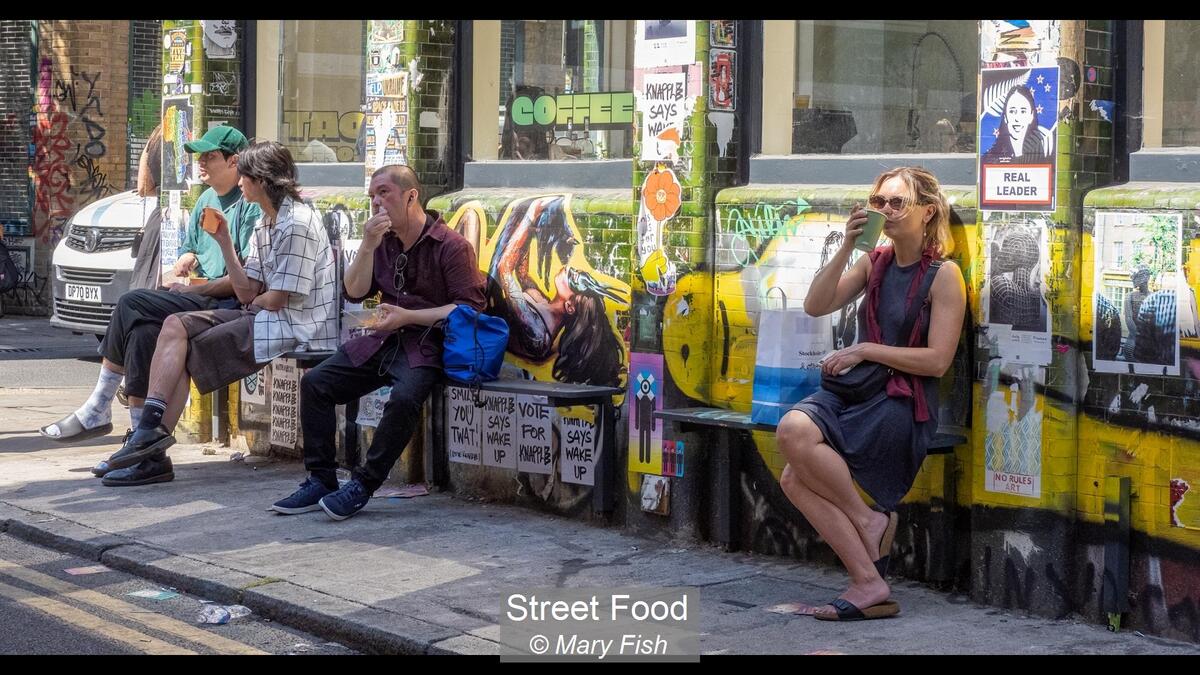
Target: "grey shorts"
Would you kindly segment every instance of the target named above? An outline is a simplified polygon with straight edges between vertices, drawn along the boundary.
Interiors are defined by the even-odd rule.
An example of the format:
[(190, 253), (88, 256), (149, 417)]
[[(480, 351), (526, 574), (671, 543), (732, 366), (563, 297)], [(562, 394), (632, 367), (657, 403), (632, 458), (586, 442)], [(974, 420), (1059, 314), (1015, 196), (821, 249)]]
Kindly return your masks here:
[(261, 309), (253, 305), (253, 309), (218, 309), (181, 313), (175, 315), (182, 323), (188, 335), (187, 369), (198, 390), (205, 394), (237, 381), (260, 370), (262, 366), (256, 362), (254, 351), (254, 316)]

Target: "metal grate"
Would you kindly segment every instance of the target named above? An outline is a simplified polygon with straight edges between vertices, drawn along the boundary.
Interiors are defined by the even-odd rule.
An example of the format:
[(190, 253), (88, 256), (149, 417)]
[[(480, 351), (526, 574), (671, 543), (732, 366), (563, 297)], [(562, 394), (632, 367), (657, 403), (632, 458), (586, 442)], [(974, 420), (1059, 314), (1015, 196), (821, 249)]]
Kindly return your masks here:
[(25, 353), (40, 352), (42, 348), (0, 348), (0, 353)]
[[(98, 233), (97, 243), (94, 252), (102, 252), (129, 248), (142, 228), (122, 228), (105, 227), (96, 229)], [(73, 225), (67, 237), (67, 246), (73, 249), (87, 252), (87, 236), (91, 226)]]
[(59, 298), (55, 298), (55, 313), (62, 320), (74, 323), (98, 326), (107, 326), (115, 308), (114, 304), (91, 305), (64, 300)]
[(61, 277), (66, 281), (78, 283), (97, 284), (108, 284), (112, 282), (116, 273), (111, 270), (104, 270), (64, 267), (59, 268)]

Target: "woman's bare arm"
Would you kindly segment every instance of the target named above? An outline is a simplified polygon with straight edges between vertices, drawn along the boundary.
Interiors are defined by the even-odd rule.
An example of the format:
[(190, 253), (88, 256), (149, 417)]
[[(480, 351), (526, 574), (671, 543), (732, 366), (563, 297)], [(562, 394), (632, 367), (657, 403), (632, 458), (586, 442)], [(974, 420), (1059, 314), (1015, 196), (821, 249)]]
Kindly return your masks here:
[(953, 361), (961, 335), (966, 306), (965, 285), (960, 268), (948, 260), (940, 269), (931, 289), (932, 303), (928, 336), (928, 346), (920, 348), (898, 347), (873, 343), (863, 343), (863, 360), (873, 361), (913, 375), (941, 377), (948, 370)]

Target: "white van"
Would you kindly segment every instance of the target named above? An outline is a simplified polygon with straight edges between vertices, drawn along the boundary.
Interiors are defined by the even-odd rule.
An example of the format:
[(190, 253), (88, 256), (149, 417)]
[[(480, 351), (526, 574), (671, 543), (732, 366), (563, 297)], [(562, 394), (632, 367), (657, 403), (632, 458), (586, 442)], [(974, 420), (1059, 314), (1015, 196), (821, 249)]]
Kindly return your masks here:
[(89, 332), (102, 336), (106, 331), (109, 320), (119, 297), (130, 289), (136, 249), (134, 245), (158, 203), (156, 197), (141, 198), (132, 190), (107, 197), (85, 207), (73, 216), (53, 255), (53, 289), (54, 311), (51, 324), (80, 333)]

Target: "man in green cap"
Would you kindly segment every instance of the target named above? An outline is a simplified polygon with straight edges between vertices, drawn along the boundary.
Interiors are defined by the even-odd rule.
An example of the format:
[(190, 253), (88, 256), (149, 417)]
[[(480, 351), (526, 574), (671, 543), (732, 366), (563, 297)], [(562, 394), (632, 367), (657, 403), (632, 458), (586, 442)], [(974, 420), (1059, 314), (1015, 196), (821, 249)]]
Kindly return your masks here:
[[(76, 441), (106, 435), (112, 431), (111, 406), (118, 386), (124, 375), (132, 428), (137, 428), (148, 387), (150, 366), (163, 321), (173, 313), (239, 307), (219, 246), (214, 239), (201, 231), (201, 217), (206, 206), (223, 211), (240, 259), (248, 255), (255, 223), (263, 215), (259, 206), (243, 199), (237, 169), (238, 153), (249, 145), (245, 135), (231, 126), (218, 126), (209, 130), (201, 139), (185, 144), (185, 150), (198, 154), (199, 178), (209, 186), (200, 196), (192, 210), (182, 255), (174, 271), (177, 276), (185, 276), (193, 269), (209, 282), (199, 285), (172, 284), (170, 290), (136, 289), (120, 296), (98, 351), (103, 360), (95, 390), (78, 410), (55, 422), (40, 429), (41, 435), (59, 442)], [(92, 472), (99, 477), (108, 471), (107, 463), (101, 462)]]
[(238, 183), (237, 154), (250, 144), (244, 134), (234, 127), (223, 125), (211, 129), (200, 139), (184, 144), (185, 151), (196, 154), (200, 180), (211, 187), (203, 192), (192, 209), (190, 222), (180, 255), (173, 270), (176, 276), (184, 277), (194, 270), (203, 278), (216, 279), (225, 275), (225, 264), (219, 248), (214, 239), (201, 232), (200, 222), (203, 211), (206, 207), (222, 210), (230, 227), (231, 233), (236, 249), (245, 257), (256, 219), (262, 215), (257, 205), (244, 200)]

